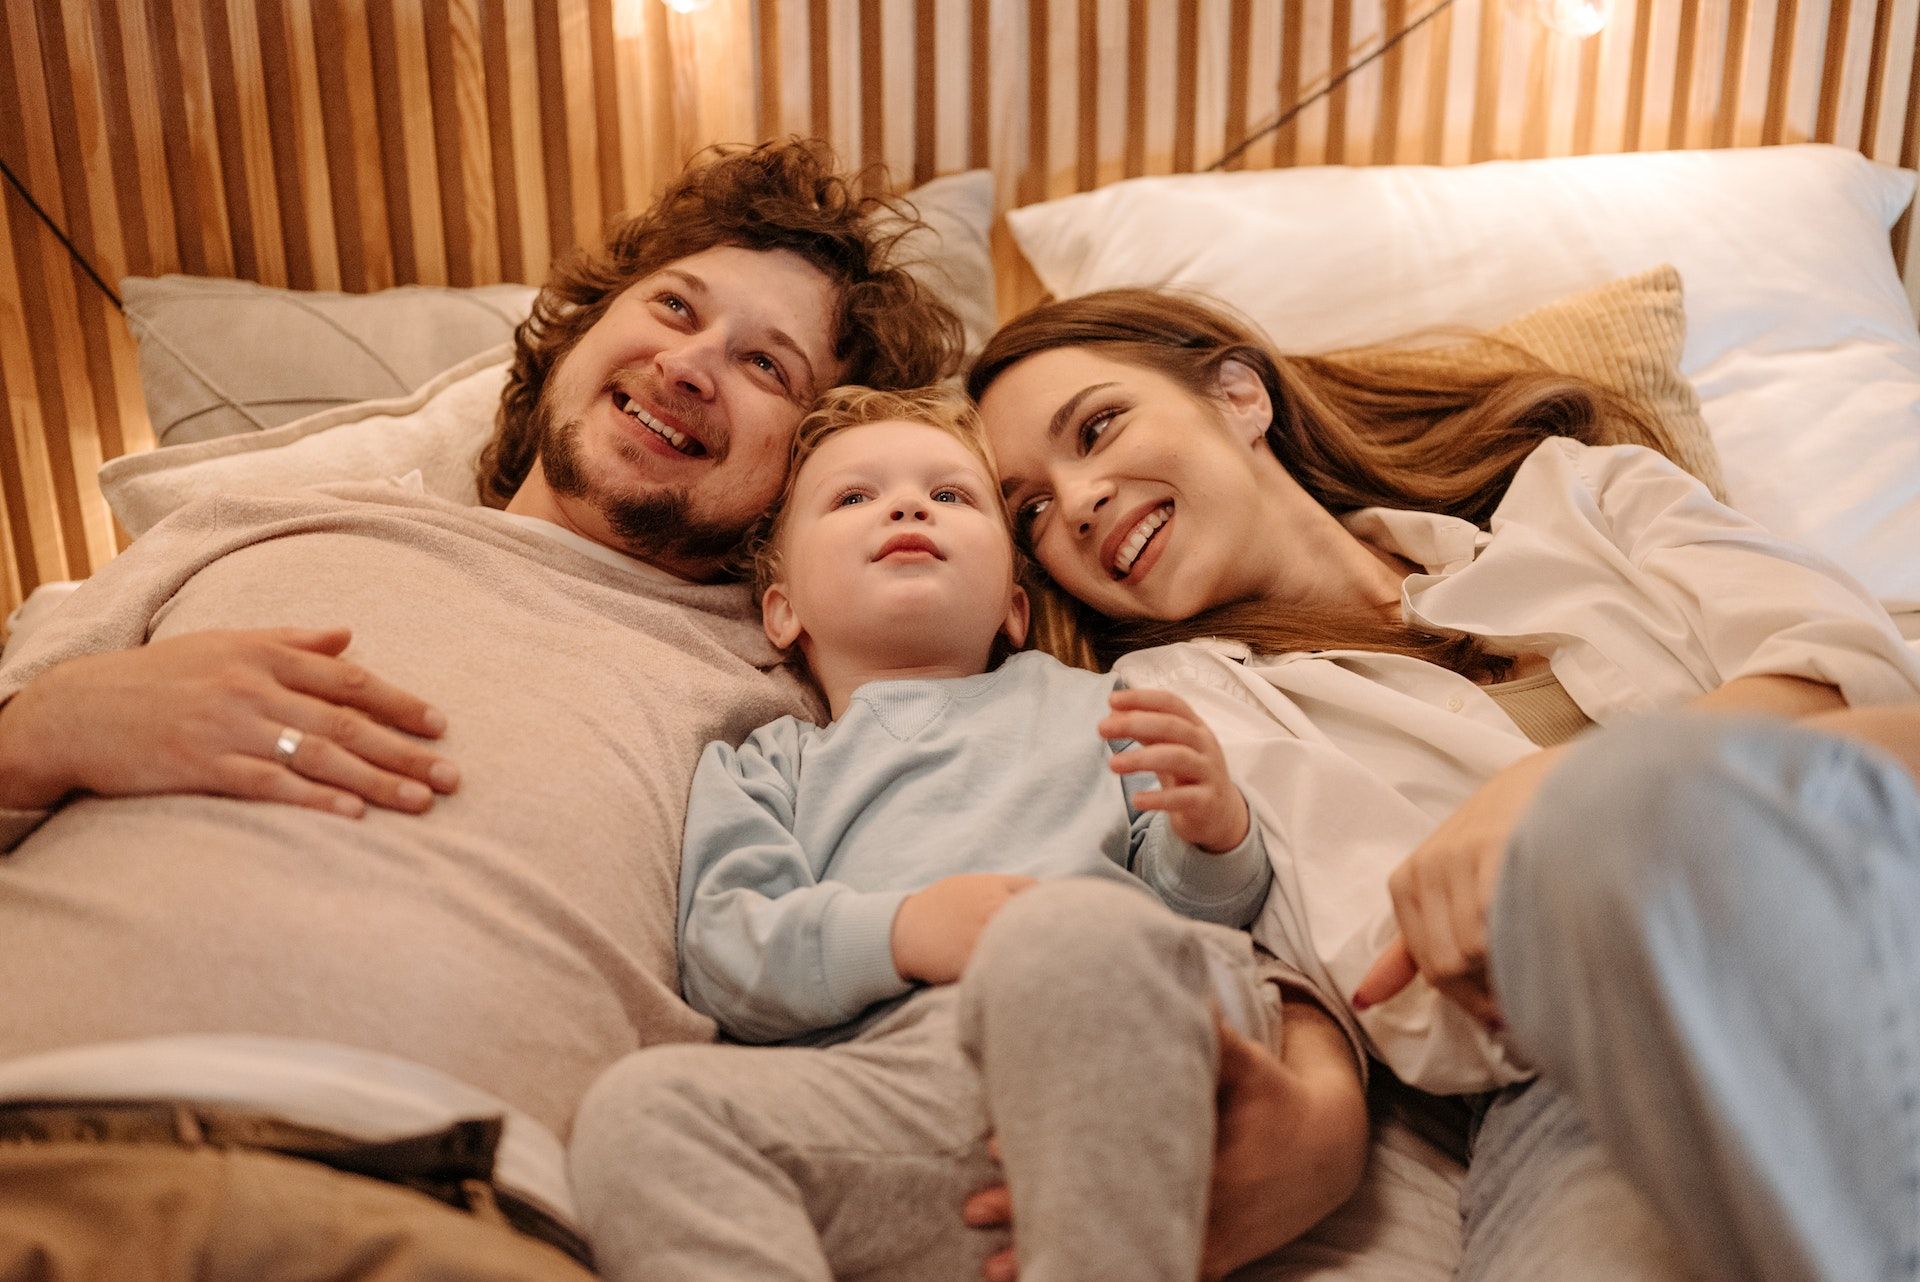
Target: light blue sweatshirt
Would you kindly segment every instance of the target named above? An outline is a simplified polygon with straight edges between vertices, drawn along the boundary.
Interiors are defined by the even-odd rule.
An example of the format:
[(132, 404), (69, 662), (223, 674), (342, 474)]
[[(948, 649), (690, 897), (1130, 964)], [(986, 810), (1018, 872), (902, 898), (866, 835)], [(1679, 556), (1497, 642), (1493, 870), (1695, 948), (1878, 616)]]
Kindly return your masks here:
[(1140, 887), (1182, 914), (1238, 928), (1254, 920), (1272, 878), (1256, 822), (1235, 850), (1210, 855), (1173, 835), (1164, 812), (1137, 812), (1129, 797), (1158, 785), (1152, 774), (1115, 775), (1107, 766), (1111, 748), (1097, 733), (1115, 678), (1072, 668), (1030, 651), (979, 677), (875, 681), (857, 689), (844, 715), (823, 729), (788, 716), (756, 730), (739, 749), (710, 743), (693, 778), (680, 882), (680, 942), (683, 986), (689, 1001), (738, 1040), (831, 1042), (853, 1031), (840, 1029), (870, 1007), (911, 989), (891, 961), (891, 922), (907, 895), (951, 874), (993, 872), (1048, 878), (1093, 875)]

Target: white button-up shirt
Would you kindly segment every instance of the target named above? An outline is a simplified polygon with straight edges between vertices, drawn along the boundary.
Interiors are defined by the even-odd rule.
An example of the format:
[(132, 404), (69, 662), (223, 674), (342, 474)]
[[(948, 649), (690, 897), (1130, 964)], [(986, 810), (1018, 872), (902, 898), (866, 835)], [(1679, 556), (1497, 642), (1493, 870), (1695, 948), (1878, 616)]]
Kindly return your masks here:
[[(1830, 683), (1853, 705), (1920, 700), (1920, 657), (1864, 588), (1825, 558), (1781, 540), (1712, 498), (1697, 481), (1655, 452), (1634, 446), (1590, 447), (1556, 437), (1530, 454), (1484, 532), (1457, 517), (1369, 508), (1345, 518), (1354, 535), (1424, 567), (1403, 586), (1405, 618), (1433, 630), (1479, 635), (1498, 653), (1542, 653), (1571, 698), (1598, 724), (1678, 706), (1739, 676), (1777, 673)], [(1167, 687), (1188, 700), (1215, 731), (1263, 829), (1276, 879), (1254, 933), (1328, 1001), (1356, 1041), (1410, 1083), (1437, 1092), (1479, 1091), (1525, 1077), (1527, 1068), (1423, 980), (1355, 1019), (1345, 1000), (1395, 933), (1386, 876), (1445, 818), (1497, 771), (1536, 749), (1482, 689), (1450, 670), (1403, 656), (1350, 650), (1256, 656), (1239, 643), (1207, 640), (1129, 654), (1116, 667), (1128, 684)]]

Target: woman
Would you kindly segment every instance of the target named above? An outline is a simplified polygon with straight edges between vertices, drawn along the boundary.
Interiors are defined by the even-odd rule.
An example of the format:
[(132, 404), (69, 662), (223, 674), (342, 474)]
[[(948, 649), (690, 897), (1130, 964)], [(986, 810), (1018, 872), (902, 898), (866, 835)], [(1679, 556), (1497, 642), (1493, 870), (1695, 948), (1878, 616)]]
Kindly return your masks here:
[[(1548, 372), (1444, 379), (1417, 365), (1386, 379), (1333, 361), (1275, 357), (1251, 330), (1205, 304), (1164, 293), (1117, 291), (1043, 306), (997, 333), (970, 373), (1022, 537), (1104, 659), (1180, 642), (1118, 663), (1129, 682), (1171, 687), (1209, 719), (1279, 852), (1275, 891), (1256, 930), (1401, 1078), (1449, 1093), (1544, 1077), (1493, 1096), (1463, 1191), (1465, 1277), (1913, 1277), (1920, 1188), (1920, 952), (1909, 918), (1920, 914), (1920, 811), (1908, 773), (1920, 769), (1920, 662), (1861, 588), (1811, 554), (1771, 538), (1653, 451), (1610, 444), (1651, 439), (1637, 411), (1601, 390)], [(1233, 1264), (1271, 1248), (1243, 1208), (1211, 1259)], [(1675, 1249), (1621, 1197), (1601, 1150), (1659, 1210)], [(1217, 1188), (1273, 1186), (1275, 1171), (1222, 1172)], [(1573, 733), (1613, 722), (1636, 723), (1571, 747)]]

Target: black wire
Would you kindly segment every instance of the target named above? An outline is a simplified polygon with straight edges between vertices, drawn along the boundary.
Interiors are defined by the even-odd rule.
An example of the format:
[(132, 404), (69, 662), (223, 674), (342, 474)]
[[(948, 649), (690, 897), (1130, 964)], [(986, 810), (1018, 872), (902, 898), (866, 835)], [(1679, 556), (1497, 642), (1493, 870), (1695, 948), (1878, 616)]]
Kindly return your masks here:
[(1346, 80), (1378, 59), (1441, 12), (1452, 6), (1457, 0), (1441, 0), (1425, 14), (1388, 38), (1375, 50), (1360, 61), (1345, 69), (1314, 94), (1285, 111), (1271, 123), (1245, 138), (1207, 167), (1204, 172), (1216, 171), (1242, 154), (1256, 142), (1282, 128), (1304, 110), (1337, 90)]
[(78, 264), (119, 311), (125, 312), (124, 303), (118, 295), (104, 280), (99, 273), (28, 190), (4, 159), (0, 159), (0, 170), (33, 211), (65, 248), (72, 259)]

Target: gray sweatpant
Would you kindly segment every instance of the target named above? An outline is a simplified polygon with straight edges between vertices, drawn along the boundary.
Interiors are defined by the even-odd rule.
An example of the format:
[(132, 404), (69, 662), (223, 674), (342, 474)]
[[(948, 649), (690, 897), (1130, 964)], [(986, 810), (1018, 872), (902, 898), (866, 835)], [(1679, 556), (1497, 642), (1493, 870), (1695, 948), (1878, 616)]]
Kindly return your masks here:
[[(1610, 730), (1585, 744), (1547, 782), (1513, 840), (1491, 918), (1494, 979), (1512, 1035), (1543, 1076), (1488, 1115), (1469, 1172), (1465, 1276), (1638, 1279), (1692, 1276), (1772, 1282), (1913, 1282), (1920, 1277), (1920, 796), (1898, 765), (1856, 744), (1783, 723), (1678, 716)], [(1583, 1197), (1581, 1186), (1618, 1188), (1620, 1197)], [(1555, 1239), (1567, 1252), (1557, 1261), (1541, 1246)]]
[(599, 1267), (613, 1282), (850, 1282), (857, 1279), (971, 1279), (1004, 1238), (963, 1226), (959, 1208), (967, 1195), (998, 1177), (984, 1145), (996, 1133), (1019, 1227), (1022, 1282), (1166, 1282), (1197, 1277), (1213, 1148), (1218, 1048), (1209, 1003), (1267, 1010), (1247, 935), (1179, 917), (1147, 895), (1107, 882), (1076, 879), (1041, 884), (1015, 897), (990, 922), (960, 983), (919, 992), (853, 1040), (824, 1048), (681, 1046), (649, 1049), (623, 1059), (593, 1086), (575, 1119), (571, 1164), (577, 1203)]

